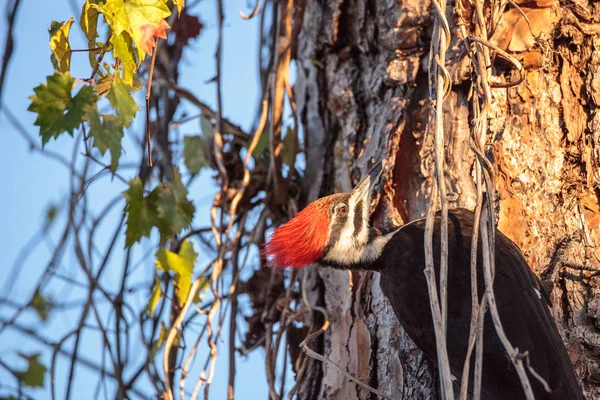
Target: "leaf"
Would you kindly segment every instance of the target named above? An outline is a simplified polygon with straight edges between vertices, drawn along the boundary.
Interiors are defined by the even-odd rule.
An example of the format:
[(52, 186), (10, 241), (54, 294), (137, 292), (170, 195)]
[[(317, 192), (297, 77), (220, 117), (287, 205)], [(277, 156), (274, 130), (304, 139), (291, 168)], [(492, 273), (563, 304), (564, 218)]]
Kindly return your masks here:
[(161, 283), (159, 276), (155, 273), (155, 281), (153, 286), (152, 291), (147, 308), (149, 312), (150, 317), (152, 318), (154, 317), (155, 309), (163, 294)]
[(165, 30), (171, 28), (164, 19), (172, 15), (168, 7), (165, 0), (130, 0), (126, 2), (122, 0), (107, 0), (103, 6), (95, 6), (99, 11), (103, 13), (114, 34), (118, 36), (125, 32), (129, 34), (133, 41), (138, 51), (139, 62), (143, 61), (146, 54), (151, 54), (155, 37), (166, 38), (166, 34)]
[(281, 157), (281, 159), (286, 165), (291, 166), (295, 163), (297, 152), (298, 154), (297, 138), (296, 134), (292, 128), (288, 126), (286, 132), (285, 136), (283, 140), (283, 147)]
[(149, 237), (152, 227), (156, 226), (163, 241), (178, 234), (182, 229), (190, 226), (195, 210), (194, 204), (187, 199), (187, 189), (183, 186), (179, 172), (175, 167), (173, 182), (167, 185), (158, 184), (151, 193), (145, 197), (142, 183), (139, 176), (130, 182), (130, 188), (124, 194), (126, 201), (125, 211), (127, 212), (126, 247), (129, 247), (144, 237)]
[[(100, 0), (86, 0), (82, 8), (80, 20), (80, 26), (88, 41), (88, 48), (91, 49), (96, 48), (96, 40), (99, 36), (97, 30), (98, 17), (100, 13), (96, 8), (92, 7), (92, 5), (97, 5)], [(94, 68), (97, 62), (96, 57), (96, 53), (90, 50), (89, 55), (90, 66)]]
[(156, 254), (156, 268), (166, 272), (171, 271), (175, 273), (174, 280), (174, 284), (178, 291), (176, 291), (180, 306), (184, 305), (189, 293), (192, 283), (193, 268), (198, 256), (194, 249), (193, 243), (186, 240), (182, 244), (178, 254), (170, 251), (164, 248), (160, 248)]
[(133, 79), (134, 75), (137, 70), (136, 58), (135, 51), (131, 45), (131, 36), (126, 32), (122, 32), (120, 35), (113, 34), (111, 41), (113, 45), (113, 56), (119, 59), (122, 65), (123, 74), (122, 75), (124, 82), (131, 86), (133, 83)]
[(74, 80), (68, 72), (62, 73), (55, 71), (53, 75), (47, 77), (47, 83), (34, 88), (34, 95), (29, 97), (31, 103), (28, 110), (38, 114), (34, 125), (40, 126), (40, 135), (42, 139), (42, 145), (46, 144), (51, 138), (57, 138), (61, 133), (68, 132), (71, 136), (74, 129), (78, 127), (83, 121), (84, 113), (84, 109), (97, 101), (97, 96), (90, 86), (83, 86), (74, 98), (71, 96)]
[[(148, 54), (152, 54), (152, 50), (155, 45), (155, 38), (159, 38), (166, 39), (166, 29), (170, 29), (169, 25), (163, 18), (154, 24), (144, 24), (140, 25), (139, 30), (141, 33), (141, 44), (136, 43), (136, 47), (138, 47), (142, 49), (144, 53)], [(144, 58), (141, 55), (140, 58)], [(135, 37), (134, 40), (135, 43)]]
[(39, 291), (36, 291), (30, 305), (36, 312), (42, 321), (46, 321), (48, 319), (49, 313), (53, 305), (52, 300), (43, 296)]
[(21, 357), (28, 361), (28, 368), (23, 371), (15, 371), (15, 374), (24, 386), (31, 387), (44, 387), (44, 380), (47, 369), (44, 365), (39, 362), (40, 353), (37, 353), (29, 356), (19, 353)]
[(160, 321), (160, 328), (159, 337), (157, 341), (157, 347), (160, 348), (165, 341), (167, 337), (168, 333), (164, 321)]
[(267, 132), (263, 131), (260, 138), (259, 139), (257, 144), (253, 151), (252, 155), (255, 159), (260, 157), (266, 147), (268, 146), (269, 142), (269, 135)]
[(184, 136), (184, 143), (183, 154), (185, 166), (192, 175), (198, 174), (203, 167), (206, 166), (206, 158), (205, 154), (206, 148), (206, 143), (203, 137), (199, 135)]
[(125, 127), (129, 127), (133, 118), (134, 118), (137, 112), (140, 108), (130, 93), (130, 89), (131, 85), (127, 85), (118, 75), (114, 81), (114, 82), (107, 95), (107, 97), (112, 107), (117, 111), (119, 123)]
[(66, 72), (70, 71), (71, 51), (69, 40), (70, 29), (74, 21), (73, 16), (66, 22), (62, 22), (52, 21), (49, 31), (50, 41), (50, 47), (52, 52), (51, 61), (55, 69), (61, 72)]
[(98, 96), (102, 96), (108, 93), (112, 86), (114, 79), (114, 75), (110, 73), (99, 73), (98, 77), (95, 82), (95, 90)]
[(209, 287), (209, 283), (207, 279), (201, 276), (200, 281), (199, 288), (193, 300), (193, 303), (197, 305), (201, 302), (204, 297), (203, 294), (208, 288)]
[(165, 188), (161, 194), (157, 208), (159, 220), (158, 226), (162, 240), (178, 234), (181, 230), (190, 226), (193, 219), (195, 208), (193, 204), (187, 198), (188, 191), (182, 183), (180, 174), (178, 170), (174, 168), (173, 182)]
[(198, 255), (195, 250), (194, 247), (193, 243), (186, 240), (184, 240), (181, 246), (179, 253), (180, 256), (185, 259), (191, 262), (192, 262), (193, 265), (197, 260)]
[(117, 169), (122, 149), (121, 141), (124, 135), (122, 125), (116, 116), (107, 114), (100, 114), (97, 109), (96, 105), (87, 108), (86, 118), (89, 122), (90, 126), (89, 132), (89, 136), (93, 138), (93, 146), (97, 148), (103, 156), (109, 149), (111, 154), (111, 168), (113, 172)]
[(136, 92), (143, 88), (144, 84), (139, 78), (137, 75), (134, 75), (133, 78), (132, 88), (132, 92)]
[(181, 11), (184, 6), (185, 2), (185, 0), (173, 0), (173, 3), (177, 6), (178, 12), (178, 17), (181, 17)]
[(190, 39), (196, 38), (200, 33), (204, 26), (198, 17), (185, 13), (182, 15), (180, 15), (179, 19), (175, 21), (172, 27), (175, 34), (175, 41), (183, 45), (187, 45)]
[(208, 139), (214, 136), (214, 130), (213, 125), (209, 119), (203, 116), (201, 118), (201, 127), (204, 138)]
[(168, 332), (165, 325), (163, 321), (160, 321), (160, 327), (159, 336), (157, 340), (153, 342), (152, 348), (150, 352), (149, 359), (151, 363), (154, 359), (156, 355), (161, 348), (167, 338)]
[(46, 210), (45, 215), (44, 223), (42, 228), (43, 232), (47, 232), (50, 228), (55, 220), (57, 215), (59, 211), (59, 208), (54, 204), (49, 204)]
[(188, 276), (192, 275), (194, 264), (197, 258), (197, 254), (194, 249), (193, 245), (194, 244), (186, 240), (182, 244), (179, 253), (175, 253), (165, 248), (160, 248), (156, 253), (156, 268), (162, 271), (167, 272), (171, 271), (176, 273), (177, 275)]
[(126, 230), (126, 237), (125, 246), (129, 247), (140, 240), (143, 237), (149, 237), (152, 227), (157, 225), (158, 221), (158, 217), (156, 209), (156, 203), (158, 196), (156, 188), (148, 197), (144, 197), (144, 190), (141, 178), (137, 177), (130, 181), (130, 188), (123, 193), (126, 200), (125, 212), (127, 213)]

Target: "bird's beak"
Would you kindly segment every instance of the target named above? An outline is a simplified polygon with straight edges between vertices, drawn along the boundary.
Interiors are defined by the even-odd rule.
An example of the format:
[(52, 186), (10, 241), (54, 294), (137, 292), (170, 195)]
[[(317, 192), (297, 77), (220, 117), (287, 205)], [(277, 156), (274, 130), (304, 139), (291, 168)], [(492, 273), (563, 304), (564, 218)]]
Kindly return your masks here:
[(353, 204), (357, 204), (361, 199), (367, 198), (366, 203), (370, 203), (370, 195), (378, 180), (383, 170), (383, 166), (382, 161), (378, 161), (372, 168), (367, 176), (355, 187), (351, 193), (350, 200)]

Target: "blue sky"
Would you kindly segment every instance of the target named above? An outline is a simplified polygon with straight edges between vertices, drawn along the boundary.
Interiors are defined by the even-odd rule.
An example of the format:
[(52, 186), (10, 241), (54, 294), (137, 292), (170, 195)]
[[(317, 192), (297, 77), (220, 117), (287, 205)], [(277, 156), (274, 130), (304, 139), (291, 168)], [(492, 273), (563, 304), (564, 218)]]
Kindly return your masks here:
[[(29, 298), (33, 287), (48, 263), (51, 251), (65, 220), (64, 211), (57, 219), (47, 240), (31, 240), (44, 220), (45, 212), (49, 204), (62, 205), (66, 199), (69, 188), (69, 171), (62, 165), (36, 152), (32, 152), (3, 112), (0, 116), (0, 157), (6, 170), (0, 202), (0, 261), (0, 287), (11, 290), (0, 293), (0, 297), (22, 302)], [(52, 1), (22, 0), (15, 31), (15, 47), (3, 95), (4, 108), (11, 112), (33, 138), (40, 143), (37, 128), (33, 124), (36, 115), (27, 111), (33, 88), (45, 80), (45, 76), (52, 73), (47, 29), (51, 20), (63, 21), (75, 15), (71, 38), (72, 48), (84, 48), (83, 37), (78, 27), (80, 0), (58, 0)], [(255, 116), (258, 92), (257, 55), (258, 20), (244, 21), (238, 15), (239, 11), (249, 12), (250, 7), (242, 2), (225, 2), (226, 14), (223, 63), (224, 115), (248, 130)], [(209, 104), (215, 104), (215, 84), (206, 83), (214, 76), (214, 53), (217, 30), (213, 1), (203, 1), (189, 13), (199, 15), (205, 25), (200, 38), (193, 41), (181, 66), (181, 84)], [(267, 398), (262, 350), (258, 350), (247, 359), (240, 359), (238, 364), (237, 399)], [(44, 364), (50, 365), (49, 349), (12, 331), (1, 333), (0, 354), (16, 366), (25, 367), (16, 354), (17, 350), (25, 353), (42, 352)], [(207, 225), (209, 204), (216, 190), (210, 173), (203, 173), (190, 190), (190, 197), (196, 204), (196, 226)], [(55, 337), (73, 327), (79, 315), (79, 310), (54, 315), (43, 325), (33, 313), (26, 313), (20, 322), (38, 327), (47, 337)], [(89, 190), (90, 208), (96, 212), (125, 189), (125, 185), (105, 174), (92, 184)], [(215, 379), (211, 392), (213, 398), (225, 398), (227, 371), (226, 342), (221, 344)], [(91, 398), (91, 384), (95, 388), (97, 377), (81, 366), (76, 373), (73, 399)], [(47, 291), (59, 302), (80, 299), (84, 293), (71, 285), (52, 283)], [(91, 333), (84, 337), (82, 356), (94, 360), (99, 360), (101, 337)], [(120, 203), (112, 212), (108, 222), (101, 226), (98, 235), (99, 247), (104, 248), (123, 207)], [(46, 150), (70, 157), (75, 139), (66, 135), (46, 145)], [(110, 271), (102, 278), (105, 285), (118, 284), (123, 252), (118, 250), (112, 258)], [(75, 279), (83, 277), (69, 249), (60, 267), (62, 271)], [(151, 282), (154, 270), (152, 258), (140, 262), (136, 275), (141, 283)], [(74, 76), (86, 76), (90, 74), (86, 54), (75, 54), (72, 68)], [(139, 148), (127, 138), (121, 163), (140, 158)], [(58, 399), (63, 397), (65, 375), (69, 360), (61, 359), (58, 365)], [(133, 255), (137, 261), (154, 248), (157, 239), (153, 237), (137, 247)], [(181, 135), (199, 133), (199, 122), (195, 121), (181, 126)], [(36, 399), (50, 399), (48, 376), (45, 389), (31, 392)], [(138, 133), (142, 126), (143, 114), (139, 113), (132, 129)], [(142, 305), (149, 293), (145, 291), (130, 300)], [(0, 384), (5, 384), (10, 381), (5, 370), (0, 367)], [(0, 316), (12, 316), (12, 308), (0, 306)], [(13, 281), (12, 265), (22, 262), (18, 276)], [(6, 37), (6, 24), (0, 30), (0, 42), (3, 47)], [(201, 346), (202, 355), (196, 365), (202, 365), (206, 355), (206, 346)], [(126, 178), (134, 178), (135, 169), (121, 171)], [(184, 108), (191, 115), (198, 113), (193, 106), (185, 103)], [(78, 12), (73, 12), (72, 3), (77, 4)], [(23, 253), (22, 248), (29, 240), (30, 244)], [(118, 246), (123, 249), (122, 234)], [(0, 396), (7, 393), (0, 387)]]

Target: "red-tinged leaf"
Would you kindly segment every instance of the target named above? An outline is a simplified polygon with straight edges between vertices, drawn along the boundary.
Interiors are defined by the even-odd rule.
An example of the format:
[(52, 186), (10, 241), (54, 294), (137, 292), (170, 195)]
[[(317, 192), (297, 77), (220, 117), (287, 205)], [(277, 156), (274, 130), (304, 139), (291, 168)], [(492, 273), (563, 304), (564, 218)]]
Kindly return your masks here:
[(165, 20), (161, 20), (154, 24), (144, 24), (139, 27), (141, 34), (142, 41), (141, 42), (141, 49), (147, 54), (151, 54), (154, 46), (156, 37), (166, 39), (166, 29), (170, 29), (169, 24)]
[(175, 21), (172, 28), (175, 33), (176, 39), (177, 42), (186, 45), (190, 39), (196, 38), (200, 33), (204, 26), (198, 17), (194, 16), (184, 13), (179, 19)]
[[(155, 37), (167, 38), (165, 30), (171, 28), (164, 19), (171, 15), (171, 11), (167, 5), (167, 0), (107, 0), (105, 4), (101, 6), (97, 5), (92, 6), (103, 14), (110, 27), (113, 32), (113, 36), (118, 36), (127, 33), (135, 45), (138, 52), (138, 62), (142, 62), (146, 54), (151, 54)], [(131, 41), (126, 44), (131, 47)]]

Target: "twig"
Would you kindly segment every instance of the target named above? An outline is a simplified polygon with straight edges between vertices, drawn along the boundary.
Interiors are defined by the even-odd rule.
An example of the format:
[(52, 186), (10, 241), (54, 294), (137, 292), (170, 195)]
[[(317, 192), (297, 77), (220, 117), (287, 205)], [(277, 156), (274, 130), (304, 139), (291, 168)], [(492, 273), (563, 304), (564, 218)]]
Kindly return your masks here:
[(0, 111), (2, 107), (2, 99), (4, 84), (8, 72), (8, 68), (11, 59), (14, 47), (14, 38), (13, 40), (14, 26), (18, 10), (22, 0), (13, 0), (12, 5), (12, 9), (8, 12), (8, 6), (6, 15), (7, 23), (7, 29), (6, 38), (3, 55), (2, 64), (0, 68)]
[(281, 140), (282, 123), (285, 95), (285, 85), (286, 77), (289, 73), (291, 57), (291, 46), (292, 24), (294, 0), (286, 0), (274, 3), (274, 11), (277, 16), (277, 24), (275, 32), (275, 50), (274, 59), (275, 73), (271, 74), (270, 91), (271, 89), (272, 109), (271, 116), (272, 122), (270, 126), (270, 140), (269, 147), (271, 159), (271, 167), (270, 172), (273, 179), (273, 191), (276, 204), (284, 204), (287, 198), (282, 175), (282, 166), (281, 153), (283, 144)]
[[(490, 258), (484, 256), (483, 261), (484, 268), (483, 268), (486, 287), (486, 294), (490, 308), (491, 316), (499, 338), (510, 358), (522, 384), (526, 396), (528, 400), (534, 400), (534, 396), (532, 387), (526, 372), (524, 368), (522, 360), (517, 356), (519, 355), (512, 346), (503, 329), (497, 308), (493, 291), (493, 280), (492, 276), (493, 262)], [(490, 221), (487, 215), (484, 214), (481, 221), (482, 245), (484, 253), (490, 254), (489, 250), (488, 231), (488, 225)]]
[[(174, 91), (176, 95), (187, 100), (200, 109), (201, 115), (209, 120), (217, 120), (217, 114), (209, 105), (202, 101), (187, 89), (184, 88), (162, 78), (157, 77), (155, 80), (155, 85), (160, 85)], [(223, 133), (234, 135), (237, 140), (246, 145), (248, 141), (248, 134), (243, 129), (226, 118), (222, 117), (223, 129)], [(187, 120), (181, 121), (179, 122), (181, 123)]]
[[(477, 282), (477, 253), (482, 202), (481, 176), (480, 163), (475, 164), (476, 172), (475, 176), (477, 192), (477, 197), (471, 242), (471, 258), (470, 262), (471, 270), (471, 305), (472, 309), (471, 314), (471, 320), (467, 354), (464, 362), (461, 385), (460, 400), (466, 400), (469, 381), (469, 374), (471, 353), (478, 336), (482, 332), (483, 326), (483, 318), (485, 313), (486, 297), (483, 297), (481, 307), (479, 304)], [(474, 373), (474, 398), (479, 400), (481, 391), (482, 353), (477, 350)], [(477, 344), (483, 344), (480, 339)], [(481, 324), (477, 323), (481, 320)]]
[[(238, 300), (236, 290), (236, 286), (232, 285), (230, 289), (231, 300), (231, 304), (229, 328), (229, 363), (227, 397), (228, 400), (233, 400), (235, 396), (235, 382), (236, 370), (235, 337), (237, 329)], [(232, 271), (233, 276), (237, 276), (239, 272), (238, 260), (240, 248), (239, 243), (235, 248), (232, 254)]]
[(173, 400), (173, 395), (169, 379), (169, 358), (170, 350), (173, 344), (177, 331), (180, 327), (185, 316), (199, 288), (200, 283), (200, 279), (196, 279), (192, 285), (185, 303), (179, 314), (175, 320), (169, 331), (165, 344), (163, 361), (163, 365), (165, 384), (165, 396), (167, 400)]
[(151, 133), (150, 110), (150, 102), (152, 86), (152, 81), (155, 63), (156, 59), (156, 55), (158, 52), (158, 47), (159, 37), (155, 37), (155, 44), (153, 52), (149, 71), (147, 87), (146, 95), (145, 99), (146, 103), (146, 123), (147, 143), (148, 165), (151, 168), (153, 164), (152, 160), (151, 139)]
[(239, 13), (240, 17), (246, 20), (252, 19), (253, 17), (257, 15), (260, 9), (259, 2), (259, 0), (255, 0), (255, 5), (251, 13), (248, 15), (240, 11)]
[(260, 121), (252, 140), (247, 150), (246, 156), (243, 163), (244, 171), (241, 188), (237, 190), (235, 195), (231, 202), (230, 209), (229, 224), (226, 230), (230, 231), (233, 225), (235, 219), (234, 217), (237, 211), (237, 208), (250, 182), (251, 175), (248, 166), (249, 161), (263, 133), (268, 114), (268, 102), (265, 98), (263, 102), (262, 112)]
[[(329, 319), (327, 318), (321, 328), (317, 331), (310, 334), (300, 343), (299, 347), (310, 357), (327, 364), (333, 367), (351, 381), (368, 391), (384, 399), (392, 400), (392, 398), (376, 389), (375, 389), (356, 378), (339, 367), (334, 361), (312, 350), (308, 345), (312, 340), (327, 330), (329, 326)], [(318, 310), (326, 315), (326, 311), (320, 307), (314, 307)]]
[(216, 71), (216, 76), (215, 76), (217, 91), (217, 104), (216, 127), (214, 134), (214, 148), (215, 156), (221, 179), (222, 192), (226, 192), (229, 187), (229, 180), (223, 158), (223, 122), (222, 118), (223, 112), (221, 80), (222, 74), (222, 52), (223, 26), (224, 14), (222, 0), (217, 0), (217, 11), (218, 33), (217, 43), (215, 55)]
[[(442, 399), (450, 400), (454, 397), (446, 339), (447, 312), (448, 240), (447, 234), (448, 226), (448, 212), (444, 166), (444, 147), (443, 102), (450, 89), (451, 81), (445, 67), (445, 55), (450, 43), (450, 32), (445, 14), (446, 10), (446, 0), (432, 0), (437, 12), (430, 52), (429, 75), (430, 94), (432, 97), (435, 87), (434, 114), (435, 118), (434, 137), (435, 161), (434, 178), (432, 182), (429, 203), (428, 201), (425, 229), (425, 249), (426, 267), (424, 271), (427, 281), (430, 304), (436, 341), (437, 356)], [(433, 231), (436, 207), (438, 197), (441, 204), (441, 215), (440, 226), (441, 230), (440, 273), (440, 294), (438, 299), (433, 258)]]

